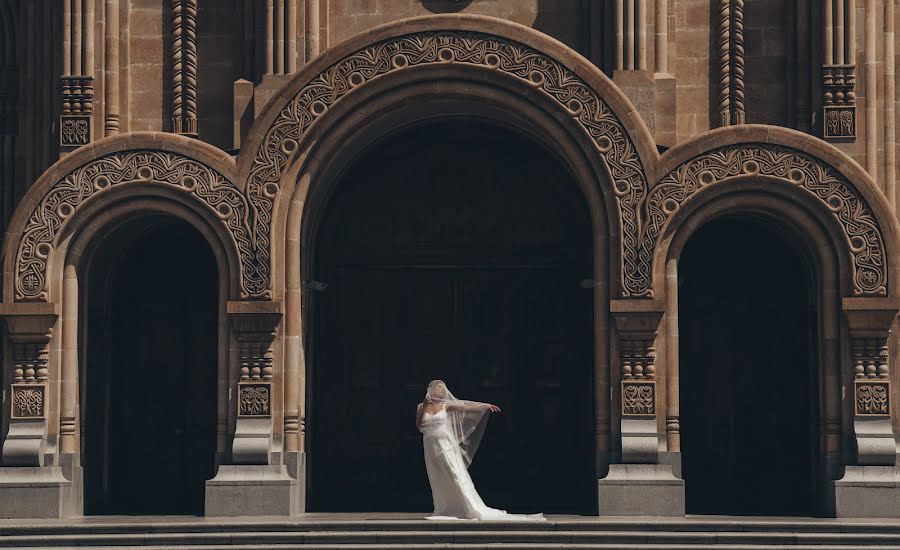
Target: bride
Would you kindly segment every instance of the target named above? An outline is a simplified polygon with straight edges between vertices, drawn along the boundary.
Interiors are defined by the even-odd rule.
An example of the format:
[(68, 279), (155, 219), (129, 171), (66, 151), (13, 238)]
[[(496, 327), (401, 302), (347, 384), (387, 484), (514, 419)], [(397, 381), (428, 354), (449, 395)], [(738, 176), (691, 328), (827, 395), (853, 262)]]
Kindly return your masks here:
[(532, 520), (541, 521), (545, 519), (542, 514), (526, 515), (513, 514), (486, 506), (477, 492), (467, 470), (477, 450), (487, 422), (489, 412), (499, 412), (500, 408), (492, 404), (458, 400), (450, 392), (442, 380), (433, 380), (428, 386), (424, 401), (418, 405), (416, 423), (423, 436), (424, 456), (434, 504), (434, 514), (426, 519)]

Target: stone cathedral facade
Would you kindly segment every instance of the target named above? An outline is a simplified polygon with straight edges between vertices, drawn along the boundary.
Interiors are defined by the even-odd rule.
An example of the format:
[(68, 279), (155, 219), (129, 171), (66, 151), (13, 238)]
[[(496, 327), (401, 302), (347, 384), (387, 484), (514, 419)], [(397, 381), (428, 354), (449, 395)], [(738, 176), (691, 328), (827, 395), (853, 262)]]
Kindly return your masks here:
[(518, 512), (671, 516), (701, 514), (866, 517), (900, 516), (897, 312), (900, 308), (895, 5), (888, 0), (0, 0), (0, 220), (3, 226), (0, 518), (26, 518), (113, 514), (295, 515), (305, 512), (429, 512), (431, 503), (413, 412), (431, 378), (442, 378), (457, 396), (500, 404), (470, 472), (488, 504)]

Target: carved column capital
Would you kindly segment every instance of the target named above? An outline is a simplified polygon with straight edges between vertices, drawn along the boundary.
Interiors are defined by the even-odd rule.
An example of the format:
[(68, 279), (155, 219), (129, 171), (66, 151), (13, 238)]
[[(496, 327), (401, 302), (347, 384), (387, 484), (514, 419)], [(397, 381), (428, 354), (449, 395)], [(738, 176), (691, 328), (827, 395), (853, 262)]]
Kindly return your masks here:
[(66, 75), (61, 78), (62, 111), (60, 118), (60, 147), (72, 149), (92, 142), (91, 127), (91, 120), (93, 113), (93, 77), (84, 75)]

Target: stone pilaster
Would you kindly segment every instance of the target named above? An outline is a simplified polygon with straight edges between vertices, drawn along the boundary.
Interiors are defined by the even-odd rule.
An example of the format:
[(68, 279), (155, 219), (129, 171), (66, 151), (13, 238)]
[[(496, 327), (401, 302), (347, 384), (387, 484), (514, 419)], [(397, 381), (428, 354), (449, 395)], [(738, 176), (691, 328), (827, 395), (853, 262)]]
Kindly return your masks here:
[(66, 0), (64, 4), (63, 23), (63, 73), (60, 80), (60, 90), (62, 107), (59, 123), (59, 136), (61, 153), (65, 153), (92, 142), (92, 124), (94, 93), (94, 50), (95, 0)]
[(239, 370), (236, 431), (232, 449), (232, 461), (236, 464), (269, 464), (273, 426), (272, 421), (273, 371), (273, 345), (277, 327), (283, 315), (278, 302), (229, 302), (228, 311), (234, 336), (238, 344)]
[(8, 331), (8, 342), (12, 349), (11, 384), (9, 391), (10, 413), (10, 429), (3, 443), (2, 456), (4, 466), (43, 466), (48, 429), (49, 414), (48, 369), (48, 347), (51, 335), (51, 329), (56, 320), (57, 315), (51, 304), (16, 304), (4, 306), (0, 311), (0, 315), (5, 318)]
[(233, 334), (238, 346), (239, 375), (237, 405), (237, 419), (232, 450), (232, 464), (220, 465), (214, 478), (206, 482), (205, 501), (205, 516), (289, 515), (302, 511), (302, 472), (293, 478), (284, 462), (282, 448), (276, 448), (273, 433), (273, 399), (275, 395), (273, 353), (273, 346), (278, 326), (283, 316), (282, 302), (262, 301), (228, 302), (227, 310)]
[(615, 326), (619, 366), (621, 374), (620, 393), (621, 460), (619, 464), (611, 464), (608, 476), (598, 481), (598, 495), (601, 515), (653, 515), (676, 516), (684, 514), (684, 482), (674, 476), (670, 464), (659, 464), (659, 451), (661, 436), (658, 432), (659, 403), (657, 394), (656, 343), (660, 321), (666, 308), (662, 300), (615, 300), (609, 305)]
[(899, 517), (900, 511), (896, 505), (900, 498), (900, 471), (897, 467), (897, 448), (891, 420), (890, 356), (888, 338), (900, 306), (900, 300), (893, 298), (844, 298), (842, 304), (850, 339), (850, 353), (851, 363), (846, 382), (850, 387), (846, 393), (851, 399), (850, 408), (853, 430), (854, 464), (845, 465), (843, 478), (832, 482), (836, 517)]

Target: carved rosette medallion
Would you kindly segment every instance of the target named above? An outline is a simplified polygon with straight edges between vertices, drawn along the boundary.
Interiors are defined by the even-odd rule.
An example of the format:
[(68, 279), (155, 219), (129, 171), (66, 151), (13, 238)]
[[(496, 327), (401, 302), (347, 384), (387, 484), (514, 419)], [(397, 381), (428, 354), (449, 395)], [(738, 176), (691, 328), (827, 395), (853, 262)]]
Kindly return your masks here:
[(265, 382), (241, 382), (239, 385), (239, 404), (238, 415), (242, 417), (271, 417), (271, 406), (272, 384)]
[(561, 106), (592, 138), (610, 173), (624, 235), (621, 252), (624, 266), (621, 294), (628, 297), (650, 297), (650, 258), (639, 254), (636, 237), (640, 226), (639, 213), (647, 188), (644, 170), (634, 145), (620, 121), (596, 92), (573, 71), (546, 55), (528, 46), (498, 36), (474, 32), (452, 31), (429, 31), (392, 38), (368, 46), (336, 62), (306, 84), (280, 112), (268, 131), (252, 162), (247, 189), (251, 209), (253, 237), (262, 259), (246, 282), (251, 294), (262, 294), (268, 287), (271, 220), (275, 197), (290, 158), (313, 123), (353, 89), (384, 75), (430, 64), (458, 64), (501, 73), (520, 80), (540, 91)]
[(890, 417), (890, 386), (888, 381), (879, 381), (857, 380), (854, 382), (855, 404), (855, 413), (858, 416), (877, 417)]
[[(141, 183), (163, 185), (194, 196), (215, 214), (226, 227), (233, 240), (240, 257), (242, 274), (255, 273), (255, 265), (259, 260), (250, 239), (246, 198), (234, 185), (213, 169), (190, 158), (171, 152), (142, 150), (114, 153), (94, 160), (80, 167), (60, 180), (40, 201), (27, 220), (17, 254), (15, 281), (15, 301), (47, 301), (47, 272), (48, 260), (56, 239), (67, 220), (86, 202), (114, 187)], [(245, 295), (250, 294), (242, 280), (242, 290)]]
[(630, 380), (622, 381), (622, 415), (625, 417), (651, 417), (656, 415), (656, 401), (655, 397), (656, 389), (656, 384), (654, 380), (646, 380), (640, 381)]
[(851, 257), (853, 296), (886, 296), (888, 277), (884, 240), (873, 211), (854, 187), (834, 168), (796, 150), (781, 146), (760, 144), (723, 147), (694, 158), (667, 175), (652, 189), (647, 198), (647, 216), (641, 241), (641, 251), (650, 256), (666, 223), (691, 196), (709, 186), (718, 185), (734, 177), (747, 176), (764, 176), (778, 179), (810, 194), (828, 210), (843, 230)]
[(46, 390), (47, 386), (43, 383), (37, 384), (17, 384), (15, 383), (11, 385), (11, 391), (12, 397), (11, 402), (12, 406), (11, 415), (12, 419), (45, 419)]

